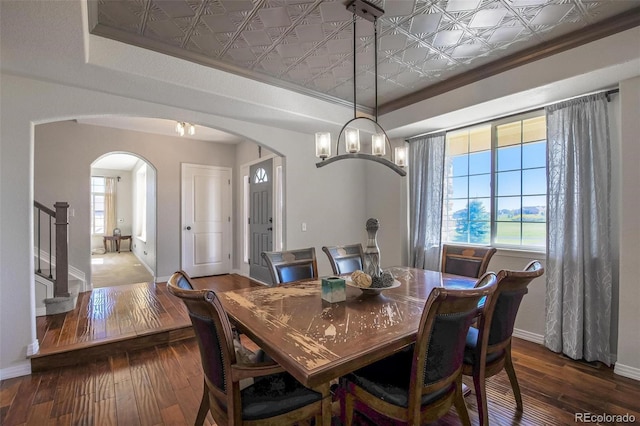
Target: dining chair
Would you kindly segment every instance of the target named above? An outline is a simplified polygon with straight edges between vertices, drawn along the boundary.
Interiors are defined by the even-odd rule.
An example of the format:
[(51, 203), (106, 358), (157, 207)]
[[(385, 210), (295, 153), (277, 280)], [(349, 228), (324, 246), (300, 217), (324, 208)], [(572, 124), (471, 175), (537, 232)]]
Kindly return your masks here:
[(364, 257), (362, 245), (358, 243), (356, 244), (337, 246), (323, 246), (322, 249), (327, 256), (331, 265), (334, 274), (336, 275), (349, 273), (363, 269), (363, 259)]
[(442, 248), (442, 261), (441, 272), (470, 277), (474, 278), (478, 278), (486, 272), (490, 260), (497, 250), (492, 247), (481, 247), (467, 246), (444, 244)]
[[(183, 301), (187, 308), (199, 347), (204, 377), (204, 389), (195, 424), (202, 425), (209, 411), (217, 425), (227, 425), (294, 424), (314, 417), (316, 424), (330, 424), (331, 408), (331, 398), (328, 384), (315, 389), (306, 388), (277, 364), (272, 362), (259, 362), (251, 363), (239, 360), (234, 349), (231, 324), (215, 292), (211, 290), (190, 290), (181, 287), (182, 274), (174, 273), (167, 283), (169, 292)], [(240, 382), (246, 379), (253, 379), (253, 383), (242, 389)]]
[(262, 252), (261, 254), (268, 266), (271, 276), (273, 286), (280, 284), (311, 278), (318, 278), (317, 262), (314, 247), (307, 248), (277, 252), (273, 251), (269, 252)]
[(478, 313), (478, 300), (492, 294), (496, 287), (496, 274), (488, 273), (478, 280), (476, 289), (453, 289), (438, 287), (432, 290), (423, 309), (415, 344), (388, 357), (341, 377), (342, 416), (347, 426), (352, 424), (355, 410), (361, 413), (378, 424), (389, 423), (389, 417), (395, 423), (417, 425), (434, 421), (445, 415), (453, 404), (463, 425), (470, 425), (470, 419), (462, 392), (462, 361), (467, 333), (471, 323)]
[(527, 292), (529, 283), (544, 273), (544, 269), (539, 261), (531, 261), (523, 271), (501, 270), (497, 275), (497, 288), (494, 294), (487, 302), (477, 324), (469, 328), (463, 362), (463, 375), (472, 376), (476, 395), (480, 425), (488, 425), (488, 414), (485, 385), (485, 379), (497, 374), (504, 369), (507, 373), (514, 395), (518, 411), (522, 412), (523, 408), (521, 395), (511, 356), (511, 342), (514, 325), (520, 303)]

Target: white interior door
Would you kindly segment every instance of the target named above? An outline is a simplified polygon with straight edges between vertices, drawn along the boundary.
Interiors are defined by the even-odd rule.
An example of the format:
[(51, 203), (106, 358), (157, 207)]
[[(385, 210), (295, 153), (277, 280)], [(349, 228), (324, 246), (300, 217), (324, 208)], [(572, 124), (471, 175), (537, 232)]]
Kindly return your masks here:
[(229, 273), (231, 268), (231, 169), (190, 164), (182, 164), (182, 257), (181, 268), (191, 276), (203, 276)]

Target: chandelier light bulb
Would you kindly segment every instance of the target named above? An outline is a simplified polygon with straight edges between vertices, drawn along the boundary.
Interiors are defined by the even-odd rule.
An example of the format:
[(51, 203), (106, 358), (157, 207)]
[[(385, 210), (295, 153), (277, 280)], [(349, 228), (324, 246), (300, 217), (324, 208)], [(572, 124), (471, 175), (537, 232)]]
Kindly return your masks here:
[(406, 146), (402, 146), (400, 147), (396, 147), (395, 150), (395, 164), (399, 166), (400, 167), (406, 167), (407, 163), (408, 154)]
[(331, 143), (331, 134), (328, 132), (319, 132), (315, 134), (316, 146), (316, 156), (324, 160), (326, 158), (330, 155)]
[(357, 129), (346, 129), (345, 134), (346, 144), (346, 148), (349, 153), (356, 153), (360, 151), (360, 147), (359, 130)]
[(380, 134), (374, 134), (376, 135), (372, 135), (372, 154), (378, 156), (384, 156), (385, 154), (385, 140), (384, 135)]

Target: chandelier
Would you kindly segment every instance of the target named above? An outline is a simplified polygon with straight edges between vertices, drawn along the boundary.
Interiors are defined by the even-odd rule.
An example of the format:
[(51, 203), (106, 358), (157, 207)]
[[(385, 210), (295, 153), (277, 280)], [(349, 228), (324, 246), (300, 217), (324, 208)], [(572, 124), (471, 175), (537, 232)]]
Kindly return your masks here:
[(180, 136), (184, 136), (186, 131), (188, 135), (192, 136), (195, 135), (195, 125), (185, 122), (177, 122), (175, 130)]
[[(316, 154), (322, 161), (315, 164), (319, 168), (336, 161), (351, 158), (370, 160), (387, 166), (402, 176), (406, 176), (406, 166), (408, 154), (406, 146), (397, 147), (391, 153), (391, 145), (385, 130), (378, 124), (377, 81), (378, 74), (377, 69), (378, 65), (377, 56), (378, 52), (377, 27), (377, 19), (384, 14), (384, 10), (365, 0), (353, 0), (346, 4), (346, 8), (353, 13), (353, 98), (354, 118), (345, 123), (338, 136), (336, 147), (335, 156), (331, 157), (330, 154), (332, 145), (330, 132), (319, 132), (315, 134)], [(356, 102), (356, 22), (357, 16), (374, 23), (374, 67), (375, 81), (374, 85), (375, 97), (374, 119), (357, 115)], [(373, 123), (376, 129), (371, 138), (371, 154), (360, 152), (360, 132), (358, 128), (348, 126), (358, 120), (364, 120)], [(343, 134), (345, 142), (345, 153), (340, 154), (339, 148)], [(386, 150), (388, 146), (390, 159), (386, 157)]]

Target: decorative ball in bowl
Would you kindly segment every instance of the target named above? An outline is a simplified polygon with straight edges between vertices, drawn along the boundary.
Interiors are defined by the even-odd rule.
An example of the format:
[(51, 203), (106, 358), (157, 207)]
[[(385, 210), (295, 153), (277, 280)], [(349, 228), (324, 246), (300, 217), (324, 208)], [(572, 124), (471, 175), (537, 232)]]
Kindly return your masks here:
[(357, 288), (361, 290), (364, 295), (377, 295), (388, 289), (396, 288), (400, 286), (400, 282), (394, 279), (391, 273), (387, 272), (383, 272), (380, 277), (373, 277), (360, 270), (356, 270), (350, 277), (345, 278), (345, 283), (349, 286)]

